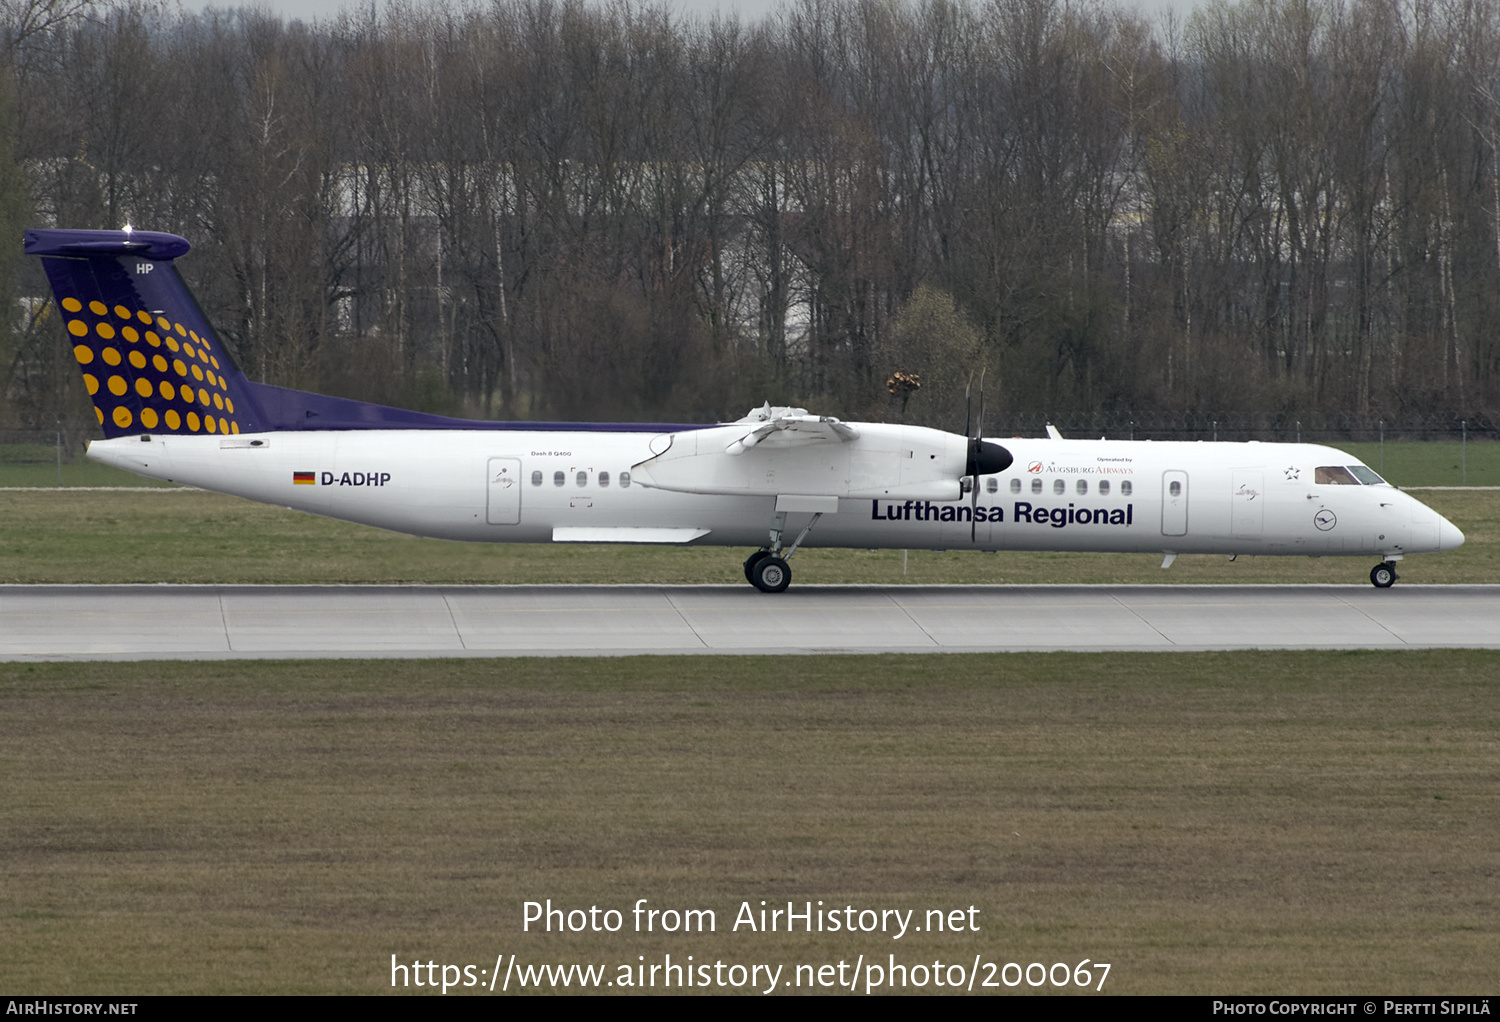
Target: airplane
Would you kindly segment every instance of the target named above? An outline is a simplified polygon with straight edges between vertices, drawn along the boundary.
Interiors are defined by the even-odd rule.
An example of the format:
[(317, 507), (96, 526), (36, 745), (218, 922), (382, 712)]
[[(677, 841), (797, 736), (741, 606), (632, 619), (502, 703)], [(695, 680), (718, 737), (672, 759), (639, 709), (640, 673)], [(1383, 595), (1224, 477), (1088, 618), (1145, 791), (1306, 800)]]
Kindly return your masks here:
[(791, 582), (790, 559), (802, 546), (1160, 553), (1164, 569), (1180, 554), (1378, 556), (1369, 578), (1378, 589), (1392, 586), (1405, 555), (1456, 549), (1465, 539), (1459, 528), (1346, 453), (1316, 444), (1067, 440), (1049, 425), (1047, 438), (988, 439), (914, 426), (846, 421), (768, 404), (735, 421), (708, 425), (494, 422), (456, 419), (251, 382), (238, 368), (175, 269), (191, 245), (180, 236), (127, 230), (27, 230), (24, 251), (41, 259), (105, 438), (89, 444), (88, 458), (146, 476), (413, 535), (466, 541), (751, 546), (744, 577), (763, 593), (783, 592)]

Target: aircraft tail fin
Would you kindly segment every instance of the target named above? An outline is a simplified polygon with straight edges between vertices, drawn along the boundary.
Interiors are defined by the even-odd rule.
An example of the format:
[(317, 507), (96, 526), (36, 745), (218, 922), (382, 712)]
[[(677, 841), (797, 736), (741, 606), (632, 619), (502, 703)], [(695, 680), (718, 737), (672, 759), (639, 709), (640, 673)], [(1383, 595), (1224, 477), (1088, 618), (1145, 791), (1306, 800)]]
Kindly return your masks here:
[(130, 231), (30, 230), (25, 233), (25, 253), (40, 256), (102, 429), (108, 438), (146, 433), (174, 434), (258, 432), (270, 428), (250, 381), (238, 369), (192, 297), (172, 262), (191, 248), (186, 239), (163, 233)]

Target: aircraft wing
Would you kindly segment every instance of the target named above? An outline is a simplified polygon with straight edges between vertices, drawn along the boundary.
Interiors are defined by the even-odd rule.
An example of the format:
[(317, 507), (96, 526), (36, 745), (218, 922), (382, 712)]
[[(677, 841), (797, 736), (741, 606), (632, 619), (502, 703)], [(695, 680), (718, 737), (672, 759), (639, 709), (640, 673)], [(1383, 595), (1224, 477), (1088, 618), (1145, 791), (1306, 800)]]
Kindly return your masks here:
[(808, 415), (805, 410), (765, 408), (737, 422), (694, 431), (660, 435), (650, 444), (653, 455), (632, 466), (634, 480), (646, 486), (688, 493), (726, 495), (762, 495), (781, 499), (789, 497), (955, 500), (961, 496), (960, 479), (968, 474), (968, 438), (921, 427), (869, 423), (847, 424), (833, 418)]
[(779, 414), (731, 441), (724, 450), (728, 455), (737, 456), (764, 443), (770, 448), (799, 446), (819, 442), (846, 443), (859, 439), (860, 431), (836, 418), (803, 414)]

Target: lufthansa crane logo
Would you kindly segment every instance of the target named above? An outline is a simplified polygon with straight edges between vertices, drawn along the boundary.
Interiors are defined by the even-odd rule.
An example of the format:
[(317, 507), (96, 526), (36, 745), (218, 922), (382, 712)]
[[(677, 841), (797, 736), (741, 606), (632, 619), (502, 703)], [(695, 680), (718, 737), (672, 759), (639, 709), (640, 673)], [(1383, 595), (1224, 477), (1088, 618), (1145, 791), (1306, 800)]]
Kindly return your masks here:
[(1321, 531), (1328, 531), (1334, 528), (1337, 523), (1336, 515), (1330, 510), (1324, 509), (1319, 511), (1315, 514), (1314, 521), (1315, 526)]

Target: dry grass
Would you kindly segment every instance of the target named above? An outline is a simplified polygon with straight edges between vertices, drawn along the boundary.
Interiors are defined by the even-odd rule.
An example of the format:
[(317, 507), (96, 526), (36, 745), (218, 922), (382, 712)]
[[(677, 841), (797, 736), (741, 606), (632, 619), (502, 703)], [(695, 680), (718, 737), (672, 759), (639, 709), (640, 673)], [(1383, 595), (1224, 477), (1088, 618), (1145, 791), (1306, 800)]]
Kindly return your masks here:
[[(636, 955), (815, 964), (868, 954), (918, 961), (1111, 961), (1113, 992), (1489, 992), (1500, 935), (1500, 706), (1495, 653), (1447, 652), (867, 657), (275, 663), (0, 665), (0, 857), (5, 875), (0, 957), (11, 990), (62, 992), (377, 992), (388, 989), (390, 957), (488, 965), (500, 951), (537, 961), (636, 962)], [(884, 908), (981, 908), (982, 933), (882, 937), (726, 933), (742, 899)], [(626, 909), (642, 896), (654, 905), (716, 909), (720, 933), (693, 937), (521, 933), (523, 900)]]

